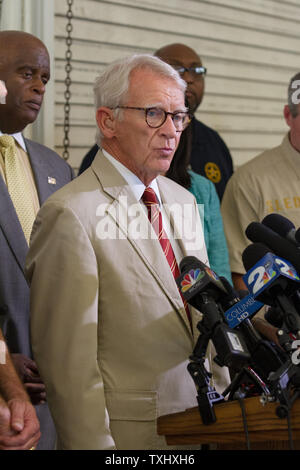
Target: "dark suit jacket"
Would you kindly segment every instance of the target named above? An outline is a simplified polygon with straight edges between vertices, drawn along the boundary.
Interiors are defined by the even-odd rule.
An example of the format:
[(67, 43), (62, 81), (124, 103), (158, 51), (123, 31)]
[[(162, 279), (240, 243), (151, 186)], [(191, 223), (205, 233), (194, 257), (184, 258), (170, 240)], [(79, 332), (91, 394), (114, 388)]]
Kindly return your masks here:
[[(29, 314), (30, 310), (29, 287), (24, 276), (24, 269), (28, 246), (15, 210), (4, 181), (0, 175), (0, 321), (7, 344), (11, 353), (21, 353), (28, 357), (32, 357), (29, 328)], [(53, 193), (73, 179), (73, 171), (69, 165), (53, 151), (44, 146), (24, 138), (31, 164), (39, 197), (40, 205)], [(55, 430), (47, 404), (41, 404), (35, 407), (39, 419), (42, 435), (37, 448), (39, 450), (50, 450), (54, 448), (55, 440)], [(51, 184), (48, 180), (48, 176), (56, 180), (56, 184)]]
[[(0, 176), (0, 295), (0, 310), (3, 332), (8, 346), (11, 353), (21, 353), (29, 357), (32, 357), (29, 336), (29, 288), (24, 276), (24, 268), (28, 247), (19, 221), (5, 183)], [(53, 151), (44, 146), (24, 138), (35, 179), (40, 205), (55, 191), (73, 179), (73, 172), (69, 165)], [(48, 183), (48, 177), (56, 178), (56, 184)]]

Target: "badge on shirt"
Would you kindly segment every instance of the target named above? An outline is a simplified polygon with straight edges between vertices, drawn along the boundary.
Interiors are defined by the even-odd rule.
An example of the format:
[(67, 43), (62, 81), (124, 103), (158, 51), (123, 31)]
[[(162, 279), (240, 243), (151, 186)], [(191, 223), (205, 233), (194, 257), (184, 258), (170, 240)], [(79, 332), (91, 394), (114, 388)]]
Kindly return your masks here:
[(56, 185), (56, 179), (52, 177), (48, 176), (48, 183), (54, 185)]
[(205, 165), (204, 169), (206, 176), (206, 177), (214, 183), (219, 183), (221, 180), (221, 171), (219, 167), (216, 163), (213, 162), (209, 162)]

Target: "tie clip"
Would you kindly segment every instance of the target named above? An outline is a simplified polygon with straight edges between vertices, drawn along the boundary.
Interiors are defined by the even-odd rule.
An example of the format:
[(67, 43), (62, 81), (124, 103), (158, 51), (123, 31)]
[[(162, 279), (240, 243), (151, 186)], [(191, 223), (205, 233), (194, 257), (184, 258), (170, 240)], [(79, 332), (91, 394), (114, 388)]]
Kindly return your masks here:
[(56, 179), (52, 177), (50, 177), (48, 175), (48, 183), (54, 185), (56, 184)]

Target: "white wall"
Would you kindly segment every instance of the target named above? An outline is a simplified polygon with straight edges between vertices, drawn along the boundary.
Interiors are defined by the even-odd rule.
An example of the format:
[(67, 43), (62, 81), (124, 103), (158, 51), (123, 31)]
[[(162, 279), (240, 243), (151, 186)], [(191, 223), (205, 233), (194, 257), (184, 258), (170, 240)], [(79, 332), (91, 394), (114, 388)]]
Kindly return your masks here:
[[(74, 0), (74, 30), (72, 86), (72, 97), (71, 162), (77, 168), (85, 153), (94, 141), (94, 118), (92, 85), (96, 75), (110, 61), (133, 52), (152, 52), (162, 46), (174, 42), (182, 42), (194, 48), (199, 54), (208, 70), (205, 99), (198, 111), (198, 117), (219, 131), (231, 150), (235, 165), (240, 165), (264, 149), (278, 144), (287, 129), (282, 116), (282, 109), (285, 102), (287, 84), (292, 75), (300, 69), (300, 1), (282, 0), (128, 0), (104, 1), (100, 0)], [(65, 17), (66, 5), (60, 0), (55, 0), (55, 9), (56, 119), (55, 145), (61, 153), (64, 92)]]
[[(86, 152), (94, 143), (95, 127), (92, 88), (95, 77), (105, 65), (113, 60), (133, 52), (152, 52), (162, 46), (174, 42), (182, 42), (196, 49), (208, 70), (205, 99), (198, 111), (198, 117), (219, 131), (231, 150), (235, 165), (239, 165), (252, 158), (260, 151), (278, 144), (287, 129), (282, 116), (282, 109), (286, 99), (287, 84), (292, 75), (300, 70), (300, 0), (101, 0), (74, 0), (72, 82), (71, 133), (70, 163), (77, 168)], [(35, 127), (34, 135), (62, 154), (63, 148), (63, 132), (65, 79), (66, 25), (67, 2), (60, 0), (3, 0), (3, 9), (10, 10), (5, 15), (6, 27), (14, 23), (22, 29), (33, 32), (46, 42), (54, 59), (52, 74), (54, 79), (48, 88), (43, 114)]]

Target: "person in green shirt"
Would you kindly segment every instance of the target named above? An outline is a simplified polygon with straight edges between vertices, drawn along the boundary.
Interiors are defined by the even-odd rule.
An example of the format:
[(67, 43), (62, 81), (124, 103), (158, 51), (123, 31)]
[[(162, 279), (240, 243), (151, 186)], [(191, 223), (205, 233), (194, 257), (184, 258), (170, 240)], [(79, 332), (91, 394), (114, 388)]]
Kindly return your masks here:
[(232, 285), (232, 282), (226, 238), (224, 233), (223, 222), (220, 210), (220, 202), (214, 184), (206, 178), (196, 173), (189, 168), (190, 155), (191, 149), (191, 129), (190, 125), (182, 134), (180, 142), (168, 171), (165, 175), (187, 189), (194, 195), (199, 206), (201, 219), (204, 231), (204, 235), (210, 266), (215, 271), (218, 276), (224, 276)]

